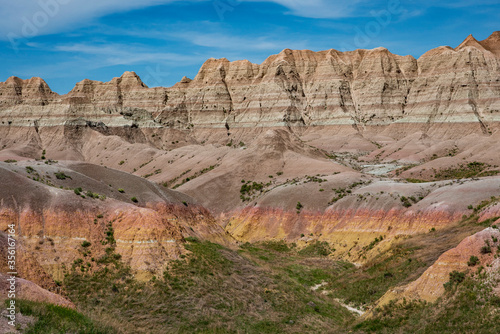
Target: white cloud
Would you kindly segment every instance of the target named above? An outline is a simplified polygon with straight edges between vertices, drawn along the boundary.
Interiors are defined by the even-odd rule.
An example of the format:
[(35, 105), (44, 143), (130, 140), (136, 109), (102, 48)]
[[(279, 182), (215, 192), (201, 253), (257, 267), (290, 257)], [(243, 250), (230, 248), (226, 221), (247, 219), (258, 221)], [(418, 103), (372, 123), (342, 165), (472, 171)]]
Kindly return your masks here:
[(53, 49), (57, 51), (72, 53), (79, 55), (86, 54), (92, 58), (87, 58), (94, 68), (100, 68), (109, 66), (124, 65), (129, 65), (141, 63), (156, 63), (160, 62), (164, 63), (169, 62), (176, 63), (181, 62), (184, 64), (193, 64), (205, 59), (203, 56), (193, 56), (167, 52), (153, 52), (149, 49), (142, 47), (120, 44), (97, 44), (80, 43), (76, 44), (72, 44), (56, 45)]
[(335, 1), (321, 0), (310, 0), (306, 1), (296, 0), (240, 0), (247, 2), (272, 2), (283, 6), (289, 9), (291, 14), (302, 17), (319, 18), (339, 18), (352, 16), (358, 7), (359, 3), (367, 1), (365, 0), (339, 0)]
[(26, 38), (71, 30), (80, 25), (88, 23), (95, 19), (109, 14), (164, 4), (171, 3), (178, 0), (17, 0), (13, 1), (2, 0), (0, 15), (0, 39), (7, 40)]
[(427, 8), (431, 7), (454, 8), (460, 8), (469, 7), (477, 9), (478, 6), (498, 4), (498, 0), (478, 0), (474, 1), (466, 0), (445, 0), (441, 1), (429, 0), (412, 1), (410, 0), (338, 0), (334, 1), (330, 0), (239, 0), (242, 2), (269, 2), (278, 4), (284, 6), (290, 10), (289, 14), (302, 17), (315, 18), (341, 18), (370, 16), (371, 10), (382, 10), (390, 8), (396, 8), (401, 11), (410, 11), (414, 14), (418, 12), (422, 13)]
[(170, 37), (187, 41), (195, 45), (209, 48), (220, 49), (231, 51), (274, 51), (278, 49), (291, 48), (302, 49), (308, 47), (308, 42), (305, 40), (295, 40), (279, 38), (270, 34), (266, 36), (242, 36), (230, 35), (223, 33), (214, 32), (214, 33), (191, 31), (179, 33), (170, 35)]

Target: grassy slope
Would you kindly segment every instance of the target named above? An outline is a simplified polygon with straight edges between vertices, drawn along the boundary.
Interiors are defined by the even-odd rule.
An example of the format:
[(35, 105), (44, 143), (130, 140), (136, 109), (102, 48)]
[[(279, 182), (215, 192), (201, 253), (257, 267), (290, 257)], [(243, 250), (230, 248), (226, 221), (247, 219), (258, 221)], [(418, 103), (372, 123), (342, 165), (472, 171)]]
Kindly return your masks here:
[[(484, 333), (489, 333), (487, 324), (498, 319), (498, 300), (485, 298), (488, 287), (482, 286), (480, 281), (467, 280), (437, 303), (433, 305), (414, 303), (401, 306), (391, 305), (376, 313), (376, 318), (362, 322), (335, 301), (335, 297), (356, 306), (368, 307), (390, 288), (414, 280), (445, 251), (457, 245), (463, 238), (485, 228), (484, 224), (477, 224), (477, 211), (450, 229), (435, 231), (405, 239), (360, 269), (348, 263), (331, 260), (327, 255), (333, 251), (325, 243), (316, 243), (301, 251), (282, 242), (269, 242), (241, 245), (237, 252), (212, 243), (189, 239), (185, 246), (191, 253), (183, 259), (171, 263), (167, 274), (148, 283), (134, 281), (129, 268), (123, 266), (118, 256), (114, 256), (112, 247), (96, 272), (81, 271), (83, 264), (69, 271), (65, 279), (64, 286), (71, 300), (89, 317), (114, 328), (119, 333), (320, 333), (367, 332), (398, 333), (419, 332), (423, 333), (452, 332), (447, 326), (458, 332), (468, 333), (472, 328), (484, 328)], [(322, 283), (315, 292), (310, 288)]]
[[(108, 266), (93, 274), (74, 271), (66, 277), (65, 284), (72, 300), (87, 313), (97, 315), (122, 332), (131, 333), (270, 333), (339, 332), (354, 320), (353, 316), (330, 297), (312, 291), (307, 283), (314, 282), (321, 278), (310, 274), (310, 266), (301, 267), (297, 277), (289, 276), (282, 270), (269, 270), (253, 263), (251, 259), (213, 243), (191, 240), (185, 247), (193, 253), (182, 260), (172, 262), (168, 272), (164, 276), (148, 283), (134, 281), (128, 268), (124, 267), (116, 260), (111, 261)], [(300, 260), (301, 256), (285, 258), (281, 252), (260, 248), (267, 257), (276, 257), (276, 263), (283, 260), (287, 265)], [(343, 269), (343, 265), (331, 264), (332, 268), (339, 274)]]
[(107, 326), (101, 325), (97, 322), (92, 320), (88, 317), (76, 311), (71, 309), (50, 304), (17, 299), (16, 304), (19, 312), (25, 316), (31, 316), (35, 320), (25, 328), (23, 333), (28, 334), (52, 334), (67, 333), (90, 334), (110, 334), (116, 332)]

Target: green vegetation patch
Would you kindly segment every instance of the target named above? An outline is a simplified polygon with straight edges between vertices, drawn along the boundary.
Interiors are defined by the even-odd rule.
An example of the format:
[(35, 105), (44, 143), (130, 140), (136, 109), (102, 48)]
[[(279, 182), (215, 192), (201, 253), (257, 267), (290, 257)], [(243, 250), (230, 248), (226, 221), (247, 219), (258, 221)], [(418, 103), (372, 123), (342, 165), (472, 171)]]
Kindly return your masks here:
[(491, 167), (490, 165), (480, 162), (471, 162), (466, 164), (462, 164), (456, 167), (452, 167), (440, 170), (435, 173), (434, 178), (436, 180), (461, 179), (465, 178), (469, 178), (477, 176), (487, 176), (485, 175), (481, 175), (484, 171)]
[(32, 316), (36, 320), (22, 332), (28, 334), (51, 334), (68, 333), (91, 334), (97, 334), (118, 333), (110, 327), (101, 325), (92, 320), (88, 317), (74, 310), (67, 308), (51, 304), (22, 300), (17, 299), (16, 304), (19, 312), (25, 316)]

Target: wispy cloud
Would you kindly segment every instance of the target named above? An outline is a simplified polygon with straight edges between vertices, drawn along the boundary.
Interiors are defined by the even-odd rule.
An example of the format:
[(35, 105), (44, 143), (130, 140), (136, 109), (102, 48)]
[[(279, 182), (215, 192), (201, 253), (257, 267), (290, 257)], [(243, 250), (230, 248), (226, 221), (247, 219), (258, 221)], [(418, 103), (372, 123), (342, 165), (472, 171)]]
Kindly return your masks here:
[(181, 62), (184, 64), (191, 64), (198, 63), (206, 57), (202, 56), (190, 55), (176, 53), (164, 52), (155, 52), (142, 46), (136, 46), (128, 44), (100, 44), (78, 43), (76, 44), (69, 44), (57, 45), (52, 48), (56, 51), (72, 53), (76, 55), (86, 54), (89, 61), (94, 69), (111, 66), (122, 65), (129, 65), (141, 63), (174, 62)]
[(18, 0), (11, 1), (7, 4), (3, 1), (0, 13), (0, 39), (7, 40), (15, 38), (31, 38), (31, 37), (67, 31), (89, 23), (95, 19), (109, 14), (121, 12), (153, 6), (171, 3), (178, 0), (64, 0)]
[(306, 1), (296, 0), (241, 0), (244, 2), (267, 2), (276, 3), (285, 7), (291, 11), (289, 13), (297, 16), (313, 18), (340, 18), (354, 15), (360, 3), (367, 2), (367, 0), (339, 0), (335, 1), (321, 0), (310, 0)]
[(298, 0), (239, 0), (243, 2), (262, 2), (275, 3), (281, 5), (289, 10), (288, 14), (301, 17), (331, 19), (335, 19), (353, 17), (366, 17), (371, 16), (371, 11), (389, 8), (403, 8), (404, 10), (412, 13), (412, 15), (420, 14), (427, 8), (431, 7), (454, 8), (462, 8), (467, 7), (476, 8), (481, 5), (493, 5), (498, 4), (498, 0), (479, 0), (475, 1), (465, 0), (446, 0), (442, 1), (428, 0), (413, 1), (411, 0), (338, 0), (334, 1), (328, 0), (310, 0), (306, 1)]

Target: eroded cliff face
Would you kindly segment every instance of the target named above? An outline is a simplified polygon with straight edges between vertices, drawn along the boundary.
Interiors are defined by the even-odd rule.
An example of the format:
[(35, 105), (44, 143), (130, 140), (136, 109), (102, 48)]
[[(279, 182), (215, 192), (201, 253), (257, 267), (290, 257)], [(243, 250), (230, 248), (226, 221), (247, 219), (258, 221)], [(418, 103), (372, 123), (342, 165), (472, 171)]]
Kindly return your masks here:
[(489, 123), (500, 121), (500, 71), (498, 47), (500, 33), (496, 32), (480, 43), (471, 36), (456, 48), (440, 47), (427, 52), (417, 60), (410, 56), (394, 55), (384, 48), (343, 52), (332, 50), (318, 52), (285, 50), (268, 58), (260, 65), (244, 61), (230, 62), (226, 59), (208, 59), (193, 80), (185, 78), (171, 88), (148, 88), (134, 72), (128, 72), (106, 83), (83, 79), (68, 95), (59, 96), (51, 91), (42, 79), (23, 80), (13, 77), (0, 84), (0, 104), (3, 110), (1, 120), (12, 125), (33, 125), (35, 121), (48, 125), (61, 125), (71, 118), (103, 123), (109, 127), (118, 126), (167, 127), (180, 129), (261, 127), (270, 126), (354, 125), (360, 127), (398, 123), (418, 123), (463, 122), (478, 123), (484, 132), (489, 132)]

